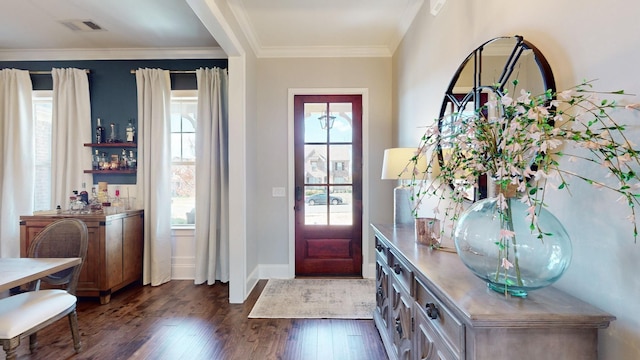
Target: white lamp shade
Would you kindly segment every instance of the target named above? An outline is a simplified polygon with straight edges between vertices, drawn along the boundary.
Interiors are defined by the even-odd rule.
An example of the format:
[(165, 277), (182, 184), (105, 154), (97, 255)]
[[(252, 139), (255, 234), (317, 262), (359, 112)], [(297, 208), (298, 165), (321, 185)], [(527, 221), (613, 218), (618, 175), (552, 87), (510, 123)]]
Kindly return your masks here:
[[(391, 148), (385, 150), (384, 153), (381, 179), (386, 180), (407, 180), (411, 179), (414, 171), (414, 164), (410, 161), (416, 154), (418, 148)], [(418, 160), (415, 170), (421, 173), (425, 172), (427, 167), (425, 156), (421, 156)], [(416, 174), (416, 178), (420, 178), (421, 175)]]

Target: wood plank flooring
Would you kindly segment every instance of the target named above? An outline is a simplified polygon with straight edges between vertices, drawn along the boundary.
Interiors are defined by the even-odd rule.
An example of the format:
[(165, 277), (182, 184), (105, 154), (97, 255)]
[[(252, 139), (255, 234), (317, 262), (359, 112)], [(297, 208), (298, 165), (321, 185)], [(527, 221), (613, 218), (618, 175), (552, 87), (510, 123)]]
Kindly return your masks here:
[[(228, 304), (228, 285), (218, 283), (212, 286), (194, 285), (192, 281), (173, 281), (158, 287), (132, 285), (112, 295), (110, 304), (100, 305), (96, 299), (80, 299), (78, 306), (79, 326), (84, 350), (79, 354), (74, 353), (69, 327), (66, 318), (38, 333), (39, 346), (33, 354), (29, 354), (28, 339), (23, 340), (18, 351), (18, 360), (56, 359), (186, 359), (190, 360), (203, 359), (239, 360), (254, 359), (328, 360), (368, 360), (387, 359), (381, 340), (372, 320), (294, 319), (247, 319), (248, 315), (267, 281), (262, 279), (244, 304)], [(0, 359), (5, 359), (4, 351), (0, 350)]]

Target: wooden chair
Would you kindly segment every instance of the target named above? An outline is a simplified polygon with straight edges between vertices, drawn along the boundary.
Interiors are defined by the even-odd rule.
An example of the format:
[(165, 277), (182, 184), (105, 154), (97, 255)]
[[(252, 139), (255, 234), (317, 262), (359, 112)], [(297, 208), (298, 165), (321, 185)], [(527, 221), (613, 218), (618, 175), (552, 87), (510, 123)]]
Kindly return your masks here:
[[(81, 351), (81, 343), (78, 328), (76, 308), (77, 299), (75, 293), (82, 265), (86, 256), (88, 244), (88, 231), (84, 222), (77, 219), (63, 219), (54, 222), (45, 227), (33, 240), (29, 246), (28, 257), (37, 258), (54, 258), (79, 257), (83, 259), (79, 265), (48, 276), (31, 284), (28, 291), (5, 298), (0, 300), (0, 341), (6, 353), (6, 360), (16, 360), (16, 351), (21, 339), (29, 336), (30, 352), (34, 351), (37, 345), (37, 332), (47, 326), (66, 316), (68, 317), (76, 353)], [(52, 288), (40, 290), (40, 281), (50, 284)]]

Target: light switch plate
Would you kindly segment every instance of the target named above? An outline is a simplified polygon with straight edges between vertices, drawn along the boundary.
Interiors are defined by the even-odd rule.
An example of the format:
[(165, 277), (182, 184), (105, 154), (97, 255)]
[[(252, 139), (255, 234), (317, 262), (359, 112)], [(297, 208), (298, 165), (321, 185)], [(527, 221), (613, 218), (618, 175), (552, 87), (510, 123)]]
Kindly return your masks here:
[(285, 188), (283, 187), (273, 187), (272, 190), (272, 196), (275, 197), (284, 197), (285, 195)]

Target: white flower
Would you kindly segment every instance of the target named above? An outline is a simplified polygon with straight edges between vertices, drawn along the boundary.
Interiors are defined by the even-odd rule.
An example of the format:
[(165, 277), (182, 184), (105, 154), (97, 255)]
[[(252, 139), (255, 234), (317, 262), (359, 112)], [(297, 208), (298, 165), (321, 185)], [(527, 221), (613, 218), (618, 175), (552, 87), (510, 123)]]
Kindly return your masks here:
[(502, 105), (506, 106), (510, 106), (513, 102), (513, 100), (510, 96), (506, 95), (500, 99)]
[(540, 151), (545, 152), (554, 149), (562, 144), (562, 140), (550, 139), (546, 141), (543, 141), (540, 147)]
[(619, 156), (617, 158), (619, 162), (623, 163), (631, 161), (631, 158), (629, 154), (627, 153), (623, 154), (625, 155)]
[(527, 91), (523, 89), (521, 89), (520, 92), (521, 96), (516, 100), (521, 103), (528, 103), (531, 101), (530, 98), (530, 92)]
[(566, 90), (559, 93), (557, 95), (558, 98), (565, 101), (568, 101), (572, 98), (573, 94), (573, 90), (569, 89), (571, 90)]
[(513, 265), (508, 259), (504, 258), (503, 257), (501, 264), (502, 267), (507, 270), (514, 266)]

